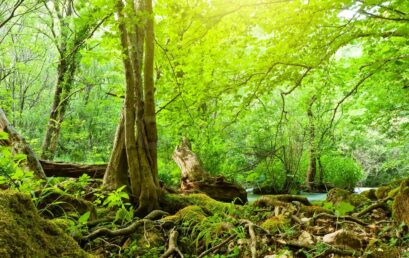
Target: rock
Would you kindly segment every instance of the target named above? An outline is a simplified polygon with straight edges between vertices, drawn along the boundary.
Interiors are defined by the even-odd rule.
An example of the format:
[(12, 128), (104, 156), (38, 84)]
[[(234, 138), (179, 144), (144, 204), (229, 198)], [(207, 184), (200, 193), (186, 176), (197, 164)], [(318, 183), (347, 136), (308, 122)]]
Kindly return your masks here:
[(314, 243), (314, 241), (312, 235), (306, 231), (302, 231), (302, 232), (298, 238), (298, 242), (302, 245), (306, 246), (313, 245)]
[(376, 190), (377, 189), (371, 189), (364, 191), (359, 194), (363, 196), (364, 196), (369, 199), (373, 201), (377, 200), (377, 198), (375, 194)]
[(388, 185), (384, 186), (382, 186), (378, 187), (375, 191), (375, 195), (376, 199), (382, 199), (388, 196), (389, 191), (393, 190), (392, 189), (392, 187)]
[(337, 188), (333, 188), (328, 192), (327, 197), (327, 202), (331, 202), (334, 206), (342, 202), (346, 202), (349, 203), (357, 208), (360, 208), (370, 203), (371, 201), (370, 199), (362, 195), (353, 193), (349, 191)]
[(329, 234), (328, 234), (323, 237), (323, 242), (332, 245), (340, 247), (349, 247), (356, 250), (356, 249), (360, 249), (362, 246), (362, 241), (352, 232), (342, 229)]
[(409, 225), (409, 178), (401, 182), (401, 184), (399, 190), (394, 200), (392, 208), (393, 216), (398, 222), (402, 222), (406, 224), (407, 225)]
[(61, 228), (51, 221), (43, 218), (39, 215), (31, 200), (30, 196), (25, 194), (8, 190), (0, 191), (0, 257), (4, 258), (15, 257), (92, 257), (81, 249), (75, 240), (65, 233)]

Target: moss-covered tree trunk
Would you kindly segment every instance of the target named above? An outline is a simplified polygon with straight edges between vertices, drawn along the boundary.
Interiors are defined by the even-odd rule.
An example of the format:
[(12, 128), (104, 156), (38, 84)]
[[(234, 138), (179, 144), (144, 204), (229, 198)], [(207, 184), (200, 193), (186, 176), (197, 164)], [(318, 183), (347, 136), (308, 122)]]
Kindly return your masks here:
[[(104, 179), (104, 185), (109, 188), (115, 188), (119, 187), (125, 177), (123, 174), (119, 175), (119, 173), (124, 173), (124, 169), (118, 169), (122, 165), (128, 167), (128, 172), (126, 176), (129, 178), (131, 192), (138, 207), (136, 211), (137, 214), (146, 214), (159, 206), (158, 200), (159, 184), (156, 160), (156, 138), (151, 137), (156, 135), (156, 124), (153, 89), (153, 74), (144, 76), (149, 79), (146, 86), (142, 79), (142, 71), (143, 45), (145, 41), (145, 46), (148, 52), (145, 61), (145, 73), (153, 73), (153, 68), (149, 68), (153, 63), (153, 32), (148, 30), (153, 29), (153, 24), (144, 28), (139, 27), (134, 24), (129, 24), (125, 20), (133, 21), (142, 18), (138, 15), (143, 11), (152, 12), (152, 9), (143, 10), (145, 6), (153, 6), (147, 0), (137, 1), (136, 5), (133, 1), (127, 1), (126, 9), (121, 0), (117, 0), (116, 5), (117, 5), (118, 19), (121, 43), (123, 54), (123, 60), (125, 71), (126, 87), (126, 91), (123, 116), (117, 129), (113, 152)], [(121, 158), (123, 154), (123, 149), (122, 145), (125, 149), (126, 159)], [(146, 42), (144, 35), (145, 32), (152, 37), (147, 37)]]
[(308, 107), (307, 113), (309, 124), (309, 156), (306, 182), (308, 191), (313, 191), (314, 189), (316, 173), (317, 173), (317, 150), (315, 142), (315, 126), (314, 117), (312, 109), (314, 103), (316, 99), (316, 96), (313, 96)]

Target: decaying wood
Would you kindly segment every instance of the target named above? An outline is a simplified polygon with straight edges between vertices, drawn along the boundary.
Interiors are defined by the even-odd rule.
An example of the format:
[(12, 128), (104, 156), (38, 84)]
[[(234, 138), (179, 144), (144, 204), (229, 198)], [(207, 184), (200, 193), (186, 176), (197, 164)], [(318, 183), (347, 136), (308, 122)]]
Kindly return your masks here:
[(40, 160), (40, 163), (44, 171), (46, 176), (51, 177), (51, 176), (58, 177), (70, 177), (77, 178), (85, 174), (86, 174), (93, 178), (103, 178), (107, 165), (105, 164), (93, 164), (89, 165), (81, 164), (69, 163), (55, 162)]
[(178, 247), (177, 243), (177, 239), (179, 234), (178, 231), (174, 228), (170, 231), (169, 240), (169, 245), (167, 250), (166, 251), (160, 258), (165, 258), (169, 257), (173, 254), (176, 253), (182, 258), (184, 257), (182, 253)]
[(181, 144), (177, 146), (174, 152), (172, 157), (181, 170), (182, 176), (182, 180), (186, 180), (191, 182), (200, 181), (205, 182), (203, 181), (208, 181), (212, 178), (210, 174), (204, 169), (201, 161), (197, 155), (192, 151), (190, 143), (187, 138), (183, 138)]
[(243, 203), (247, 202), (247, 194), (244, 188), (238, 184), (233, 182), (226, 182), (223, 176), (212, 176), (209, 172), (205, 170), (199, 157), (191, 150), (191, 146), (187, 138), (183, 138), (181, 144), (176, 147), (172, 157), (181, 170), (182, 175), (181, 180), (181, 191), (184, 193), (204, 193), (216, 200), (227, 202), (231, 202), (234, 201), (238, 203)]
[(46, 176), (42, 167), (38, 159), (27, 142), (26, 141), (9, 122), (6, 116), (4, 111), (0, 107), (0, 132), (4, 132), (8, 134), (8, 140), (0, 140), (0, 145), (7, 146), (11, 146), (13, 153), (17, 153), (26, 155), (27, 159), (24, 165), (26, 166), (28, 170), (33, 171), (35, 176), (39, 178), (45, 179)]

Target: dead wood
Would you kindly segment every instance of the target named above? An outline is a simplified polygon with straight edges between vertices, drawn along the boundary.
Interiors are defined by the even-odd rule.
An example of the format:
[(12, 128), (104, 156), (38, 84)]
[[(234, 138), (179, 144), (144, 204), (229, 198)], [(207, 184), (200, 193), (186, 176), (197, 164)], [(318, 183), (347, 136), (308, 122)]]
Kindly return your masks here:
[(51, 177), (68, 177), (77, 178), (85, 174), (86, 174), (93, 178), (103, 178), (107, 165), (105, 164), (92, 164), (88, 165), (84, 164), (66, 163), (60, 162), (53, 162), (44, 160), (40, 160), (40, 163), (44, 171), (46, 176)]

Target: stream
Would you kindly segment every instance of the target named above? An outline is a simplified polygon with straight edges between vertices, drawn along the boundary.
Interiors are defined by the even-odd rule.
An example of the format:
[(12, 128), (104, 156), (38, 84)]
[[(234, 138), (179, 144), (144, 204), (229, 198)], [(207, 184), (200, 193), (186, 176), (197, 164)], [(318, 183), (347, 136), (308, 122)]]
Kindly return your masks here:
[[(327, 196), (327, 193), (314, 193), (304, 192), (300, 192), (299, 195), (304, 196), (310, 201), (325, 201)], [(263, 195), (255, 194), (253, 192), (254, 187), (249, 189), (246, 189), (247, 193), (248, 202), (251, 203), (255, 202), (258, 199)], [(373, 187), (356, 187), (354, 190), (354, 192), (359, 194), (360, 193), (367, 190), (374, 189)]]

